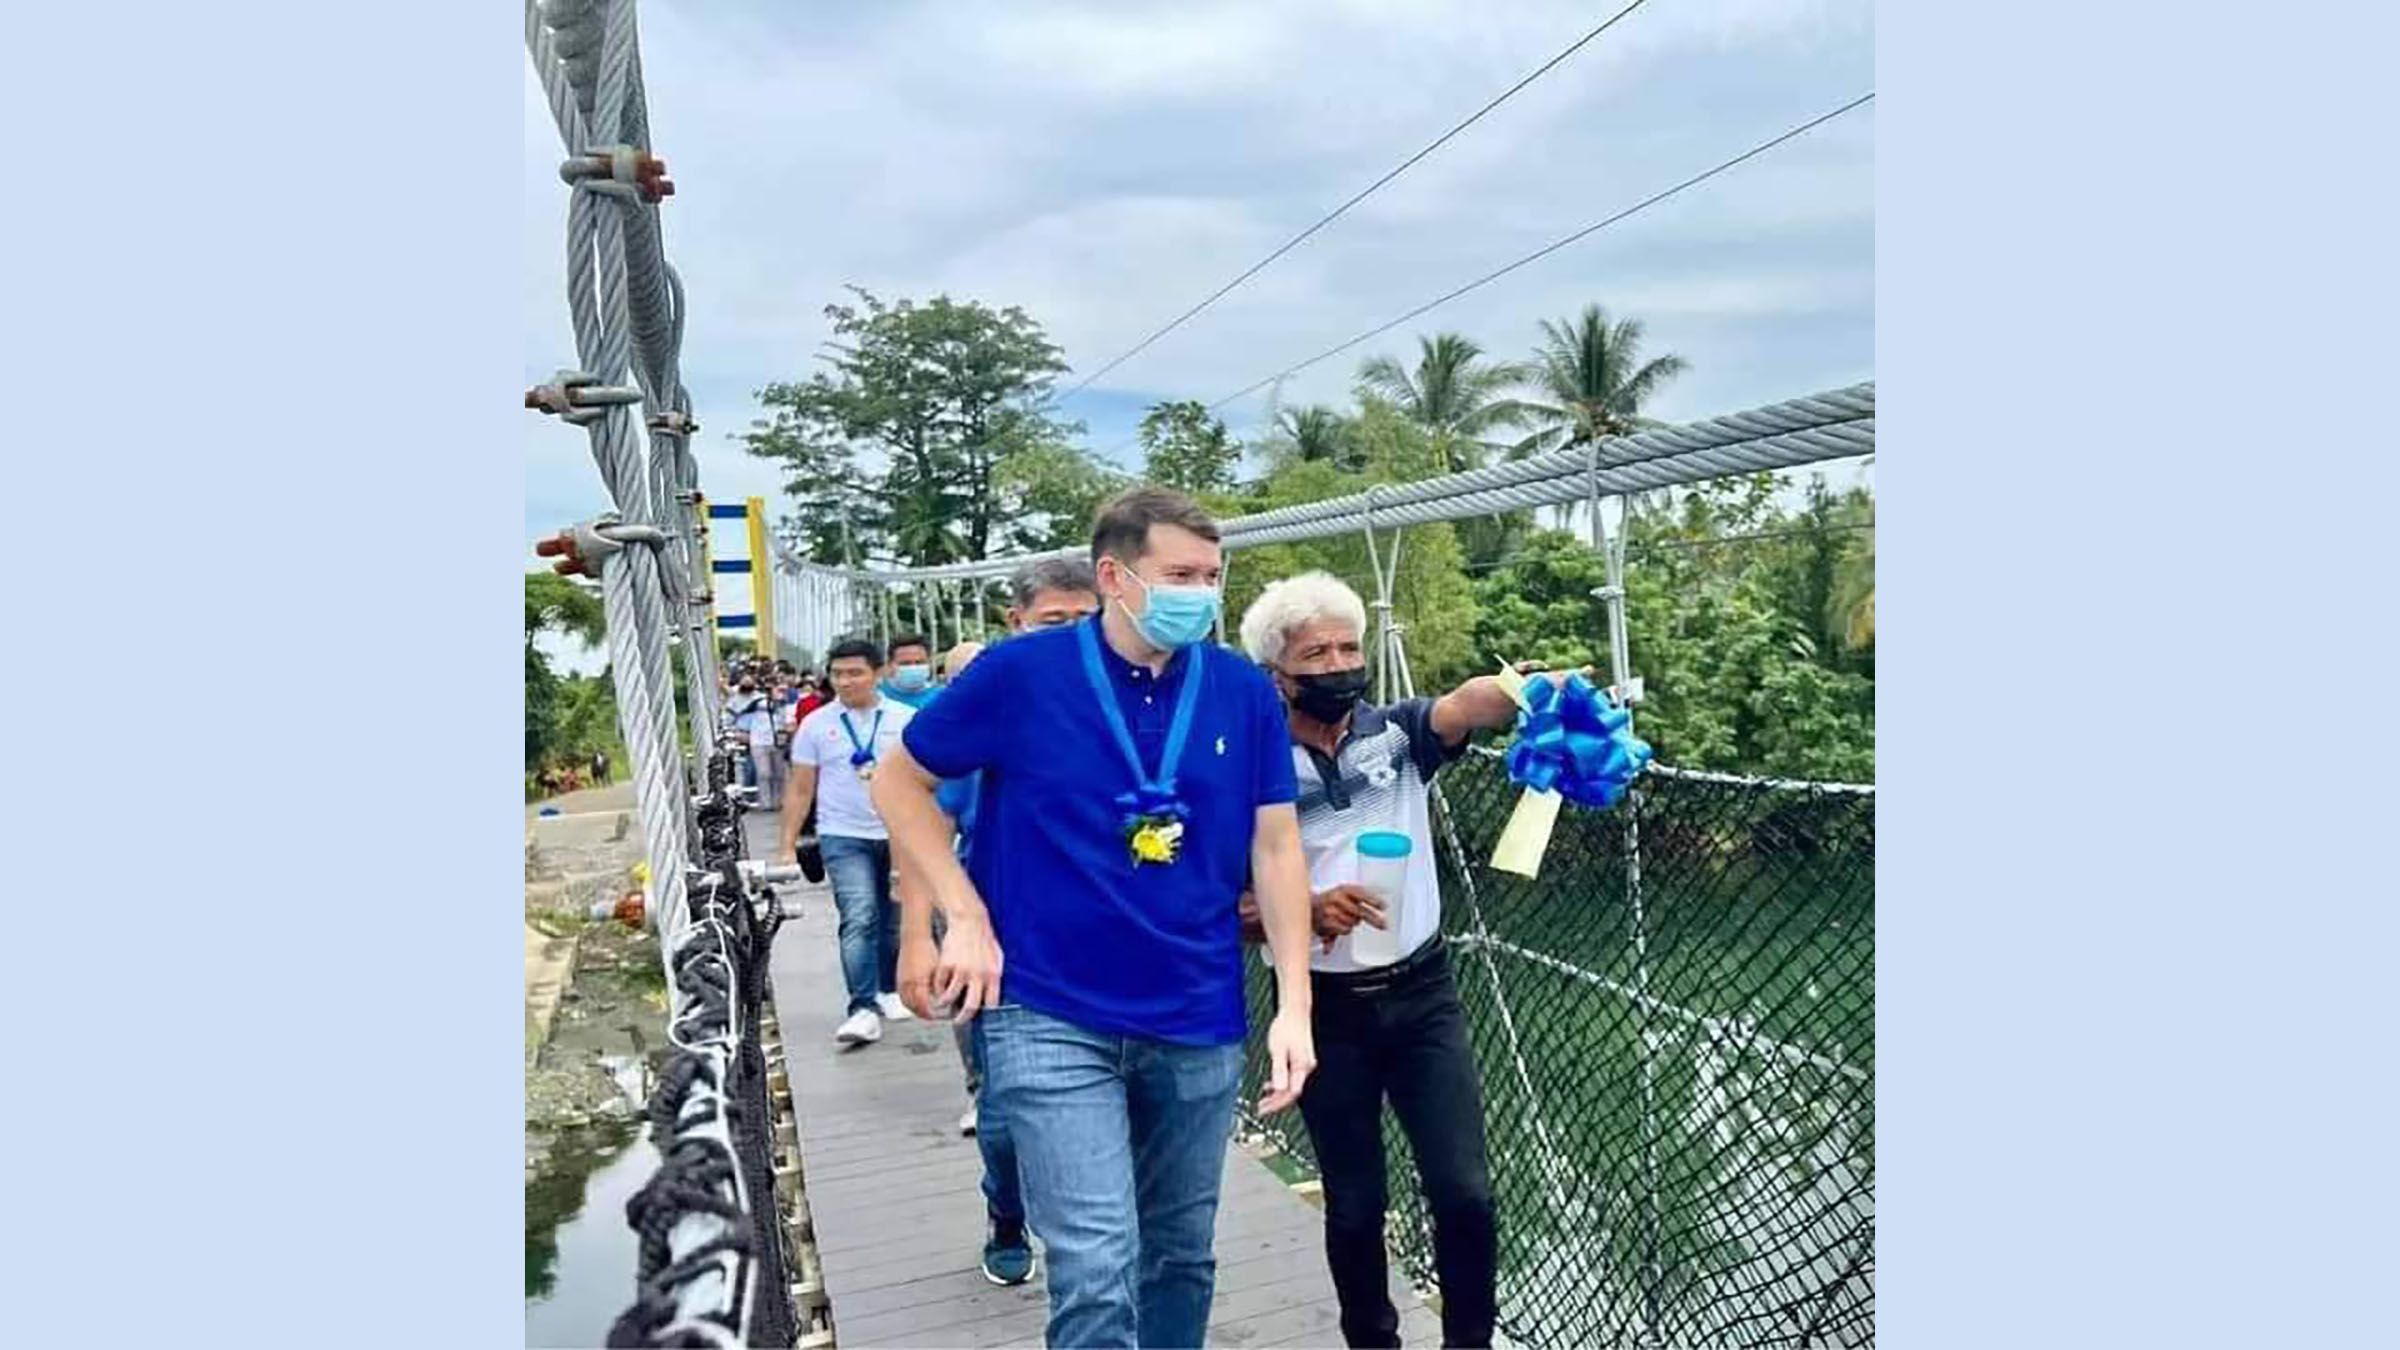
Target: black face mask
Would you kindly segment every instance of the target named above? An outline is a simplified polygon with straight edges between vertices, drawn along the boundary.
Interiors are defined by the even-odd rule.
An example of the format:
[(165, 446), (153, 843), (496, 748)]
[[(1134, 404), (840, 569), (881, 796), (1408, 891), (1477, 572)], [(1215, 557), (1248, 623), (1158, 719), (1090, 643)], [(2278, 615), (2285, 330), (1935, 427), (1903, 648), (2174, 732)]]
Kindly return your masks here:
[(1329, 725), (1339, 722), (1365, 694), (1368, 684), (1367, 672), (1364, 666), (1347, 670), (1290, 676), (1298, 688), (1291, 701), (1299, 711), (1318, 721)]

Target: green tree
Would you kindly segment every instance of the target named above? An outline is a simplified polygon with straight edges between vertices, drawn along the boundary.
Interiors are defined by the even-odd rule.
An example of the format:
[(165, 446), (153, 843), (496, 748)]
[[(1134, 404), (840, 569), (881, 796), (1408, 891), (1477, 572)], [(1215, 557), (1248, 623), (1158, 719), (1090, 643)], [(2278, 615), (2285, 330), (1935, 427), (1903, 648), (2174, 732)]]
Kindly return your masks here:
[(854, 303), (826, 307), (836, 336), (823, 357), (830, 368), (800, 382), (769, 384), (756, 395), (767, 413), (742, 440), (751, 453), (783, 462), (800, 488), (794, 499), (800, 533), (823, 560), (892, 560), (909, 566), (984, 559), (1022, 521), (1028, 505), (1003, 490), (1011, 457), (1059, 448), (1078, 426), (1049, 418), (1043, 411), (1057, 375), (1067, 370), (1060, 351), (1025, 311), (950, 299), (887, 301), (853, 286)]
[(1230, 491), (1234, 485), (1242, 448), (1229, 434), (1223, 422), (1211, 416), (1205, 405), (1196, 400), (1162, 401), (1151, 406), (1139, 425), (1139, 440), (1145, 451), (1145, 476), (1149, 481), (1196, 494)]
[[(1825, 640), (1827, 577), (1838, 574), (1851, 518), (1871, 510), (1871, 497), (1814, 492), (1800, 510), (1780, 511), (1770, 475), (1700, 484), (1685, 495), (1674, 513), (1639, 513), (1627, 521), (1626, 613), (1632, 669), (1647, 686), (1635, 725), (1666, 762), (1685, 767), (1808, 778), (1871, 781), (1873, 774), (1873, 667)], [(1480, 616), (1475, 643), (1489, 655), (1608, 670), (1606, 613), (1593, 594), (1606, 580), (1602, 559), (1571, 533), (1544, 530), (1476, 584)]]
[(1848, 548), (1841, 559), (1827, 622), (1841, 633), (1846, 647), (1853, 651), (1872, 652), (1875, 636), (1874, 540), (1871, 531)]
[[(1456, 535), (1449, 524), (1408, 526), (1403, 535), (1393, 597), (1394, 615), (1404, 626), (1406, 651), (1416, 686), (1423, 692), (1442, 692), (1484, 665), (1472, 645), (1477, 603)], [(1372, 400), (1344, 427), (1344, 457), (1359, 468), (1347, 472), (1331, 459), (1287, 458), (1238, 501), (1209, 501), (1212, 509), (1268, 510), (1361, 492), (1374, 483), (1410, 481), (1438, 471), (1439, 453), (1427, 433), (1378, 400)], [(1239, 549), (1229, 564), (1226, 591), (1228, 634), (1231, 638), (1244, 612), (1268, 582), (1303, 570), (1321, 569), (1342, 577), (1371, 604), (1376, 594), (1369, 552), (1362, 534), (1347, 534), (1328, 538)], [(1378, 534), (1378, 550), (1391, 547), (1390, 534)], [(1375, 634), (1368, 634), (1370, 651), (1377, 651)]]
[[(1429, 433), (1438, 451), (1437, 472), (1452, 473), (1483, 467), (1493, 456), (1510, 454), (1513, 445), (1494, 436), (1503, 428), (1521, 425), (1528, 415), (1528, 406), (1507, 392), (1530, 377), (1530, 368), (1522, 364), (1484, 361), (1481, 346), (1459, 334), (1445, 333), (1419, 338), (1419, 357), (1413, 372), (1386, 355), (1362, 363), (1357, 387), (1360, 400), (1382, 399)], [(1469, 567), (1486, 568), (1518, 547), (1535, 524), (1530, 511), (1514, 511), (1457, 522), (1455, 527)]]
[(779, 462), (783, 470), (784, 492), (793, 510), (777, 519), (777, 540), (803, 558), (854, 567), (862, 558), (886, 554), (895, 519), (860, 466), (859, 448), (845, 441), (827, 406), (801, 386), (772, 385), (757, 394), (767, 411), (740, 438), (751, 455)]
[(605, 609), (596, 586), (578, 582), (547, 570), (525, 574), (526, 641), (529, 648), (539, 632), (552, 631), (581, 639), (587, 645), (599, 647), (606, 641)]
[[(1032, 447), (1007, 457), (994, 472), (995, 489), (1013, 506), (1006, 539), (1011, 552), (1048, 550), (1088, 542), (1093, 519), (1100, 504), (1128, 484), (1129, 479), (1080, 449), (1055, 444)], [(996, 608), (987, 617), (998, 623)]]
[(1513, 364), (1482, 361), (1483, 350), (1469, 338), (1451, 332), (1419, 337), (1419, 358), (1412, 372), (1390, 356), (1376, 356), (1362, 363), (1357, 379), (1361, 395), (1383, 399), (1430, 434), (1439, 452), (1444, 472), (1461, 472), (1480, 467), (1492, 455), (1509, 449), (1491, 434), (1523, 420), (1527, 408), (1506, 392), (1527, 378), (1527, 369)]
[(589, 760), (596, 751), (606, 751), (621, 765), (625, 759), (619, 748), (619, 724), (612, 683), (604, 676), (564, 679), (561, 686), (552, 757), (580, 764)]
[(1279, 410), (1268, 448), (1271, 460), (1305, 463), (1325, 462), (1346, 473), (1362, 470), (1364, 462), (1351, 446), (1350, 421), (1337, 410), (1320, 404)]
[(1538, 429), (1522, 448), (1547, 449), (1591, 441), (1655, 425), (1641, 410), (1666, 382), (1689, 368), (1684, 358), (1671, 354), (1641, 361), (1644, 326), (1636, 319), (1611, 320), (1599, 304), (1588, 304), (1577, 317), (1561, 322), (1542, 321), (1542, 338), (1530, 374), (1538, 397), (1523, 404), (1524, 417)]
[(535, 771), (557, 753), (565, 694), (560, 680), (535, 641), (544, 631), (573, 636), (594, 647), (603, 644), (606, 636), (604, 608), (596, 590), (550, 571), (525, 573), (525, 713), (525, 764), (528, 772)]

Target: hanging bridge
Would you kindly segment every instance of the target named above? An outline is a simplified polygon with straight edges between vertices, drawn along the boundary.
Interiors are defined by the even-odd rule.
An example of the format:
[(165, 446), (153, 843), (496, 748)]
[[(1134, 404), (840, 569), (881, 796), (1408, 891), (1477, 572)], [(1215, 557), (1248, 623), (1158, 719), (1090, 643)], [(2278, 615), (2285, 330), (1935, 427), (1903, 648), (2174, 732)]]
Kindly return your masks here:
[[(874, 1056), (834, 1057), (815, 1033), (787, 1042), (782, 1023), (815, 1028), (839, 1007), (827, 898), (760, 863), (766, 839), (721, 747), (707, 523), (680, 365), (686, 294), (663, 249), (659, 206), (674, 190), (651, 146), (631, 0), (528, 0), (523, 35), (567, 153), (567, 285), (576, 361), (526, 401), (586, 433), (615, 513), (571, 528), (549, 552), (598, 582), (669, 994), (669, 1057), (649, 1114), (662, 1165), (630, 1207), (640, 1265), (612, 1345), (1038, 1344), (1042, 1286), (994, 1290), (971, 1273), (981, 1221), (973, 1144), (954, 1133), (959, 1081), (942, 1028), (902, 1022)], [(1500, 1329), (1515, 1342), (1560, 1345), (1869, 1345), (1873, 1311), (1873, 788), (1650, 767), (1615, 811), (1565, 813), (1538, 880), (1485, 866), (1517, 789), (1488, 750), (1446, 771), (1436, 790), (1443, 910), (1483, 1084), (1501, 1236)], [(1607, 527), (1607, 498), (1872, 454), (1875, 388), (1869, 382), (1474, 470), (1224, 521), (1229, 571), (1255, 546), (1352, 536), (1365, 541), (1383, 698), (1414, 693), (1395, 577), (1412, 527), (1578, 503), (1605, 568), (1603, 646), (1619, 685), (1629, 684), (1623, 531)], [(1291, 1114), (1243, 1121), (1227, 1161), (1215, 1340), (1248, 1345), (1334, 1340), (1306, 1134)], [(950, 641), (993, 632), (1000, 584), (1027, 556), (914, 568), (830, 567), (764, 545), (755, 527), (750, 566), (772, 572), (755, 621), (821, 651), (835, 635), (914, 629)], [(1387, 1124), (1398, 1298), (1411, 1343), (1434, 1343), (1431, 1233), (1402, 1137)], [(679, 729), (671, 662), (682, 662), (690, 704)], [(1263, 1065), (1255, 1047), (1242, 1101), (1254, 1102)], [(1253, 1025), (1271, 990), (1256, 972)]]

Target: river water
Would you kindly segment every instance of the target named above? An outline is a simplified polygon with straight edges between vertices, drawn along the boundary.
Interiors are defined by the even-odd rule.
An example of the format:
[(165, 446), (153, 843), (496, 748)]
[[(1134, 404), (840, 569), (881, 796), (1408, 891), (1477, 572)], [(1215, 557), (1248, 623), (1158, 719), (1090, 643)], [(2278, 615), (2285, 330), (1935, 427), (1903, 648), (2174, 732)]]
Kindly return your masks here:
[(595, 1125), (564, 1134), (526, 1190), (526, 1346), (546, 1349), (603, 1346), (611, 1323), (632, 1303), (638, 1242), (625, 1217), (625, 1204), (654, 1173), (660, 1157), (637, 1123)]

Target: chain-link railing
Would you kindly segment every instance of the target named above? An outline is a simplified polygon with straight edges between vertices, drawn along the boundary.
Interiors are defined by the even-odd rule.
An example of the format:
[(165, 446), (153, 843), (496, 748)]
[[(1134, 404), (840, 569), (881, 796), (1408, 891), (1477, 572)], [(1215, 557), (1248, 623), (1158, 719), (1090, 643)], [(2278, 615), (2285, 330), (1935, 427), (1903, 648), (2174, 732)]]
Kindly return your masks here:
[[(789, 1296), (795, 1264), (776, 1205), (775, 1104), (769, 1090), (771, 1063), (761, 1038), (773, 1000), (767, 966), (783, 910), (756, 867), (745, 866), (742, 818), (746, 791), (732, 786), (734, 749), (726, 742), (706, 762), (707, 789), (693, 804), (702, 862), (694, 874), (691, 923), (669, 958), (674, 998), (669, 1027), (670, 1054), (648, 1112), (662, 1160), (659, 1169), (626, 1206), (639, 1239), (636, 1301), (611, 1330), (610, 1346), (717, 1345), (791, 1346), (798, 1338), (799, 1314)], [(694, 1321), (682, 1308), (694, 1299), (721, 1307), (720, 1316)], [(694, 1221), (713, 1221), (717, 1231), (694, 1241)]]
[[(1871, 1343), (1873, 1297), (1873, 789), (1651, 769), (1617, 809), (1564, 812), (1537, 881), (1493, 870), (1487, 860), (1519, 792), (1493, 754), (1464, 756), (1436, 781), (1443, 922), (1480, 1072), (1501, 1238), (1501, 1328), (1515, 1340), (1542, 1345), (1848, 1346)], [(1432, 1230), (1404, 1138), (1387, 1117), (1391, 1241), (1406, 1273), (1433, 1287)], [(1315, 1166), (1304, 1126), (1293, 1113), (1246, 1123), (1307, 1169)], [(1273, 1006), (1272, 974), (1252, 963), (1253, 1026), (1263, 1026)], [(1254, 1101), (1264, 1059), (1255, 1050), (1244, 1101)]]

